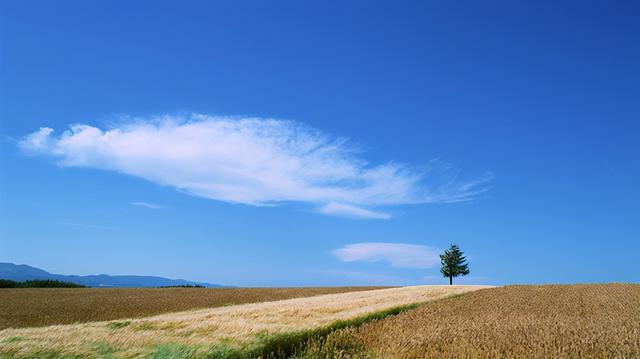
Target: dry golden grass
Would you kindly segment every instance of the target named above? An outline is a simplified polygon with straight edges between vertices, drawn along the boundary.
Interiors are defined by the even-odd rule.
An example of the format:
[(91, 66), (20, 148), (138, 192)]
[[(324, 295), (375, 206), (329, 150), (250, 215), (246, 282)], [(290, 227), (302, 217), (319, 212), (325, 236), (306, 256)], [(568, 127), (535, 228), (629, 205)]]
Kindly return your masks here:
[(354, 328), (334, 332), (322, 343), (313, 343), (304, 357), (309, 358), (362, 358), (367, 357), (390, 358), (640, 358), (640, 285), (626, 284), (586, 285), (511, 286), (478, 291), (462, 296), (429, 303), (396, 316)]
[(406, 304), (428, 301), (480, 289), (484, 286), (417, 286), (335, 294), (270, 302), (258, 303), (165, 314), (152, 317), (110, 322), (97, 322), (36, 328), (6, 329), (0, 332), (0, 353), (15, 356), (27, 356), (51, 349), (59, 353), (92, 356), (92, 351), (97, 345), (109, 347), (121, 357), (138, 357), (147, 354), (157, 345), (167, 343), (185, 345), (206, 350), (215, 344), (240, 345), (249, 343), (262, 334), (273, 334), (314, 328), (327, 325), (338, 320), (344, 320)]
[(312, 288), (144, 288), (123, 289), (107, 288), (36, 288), (0, 289), (0, 329), (41, 326), (148, 316), (164, 313), (229, 305), (269, 301), (336, 293), (377, 289), (384, 287), (314, 287)]

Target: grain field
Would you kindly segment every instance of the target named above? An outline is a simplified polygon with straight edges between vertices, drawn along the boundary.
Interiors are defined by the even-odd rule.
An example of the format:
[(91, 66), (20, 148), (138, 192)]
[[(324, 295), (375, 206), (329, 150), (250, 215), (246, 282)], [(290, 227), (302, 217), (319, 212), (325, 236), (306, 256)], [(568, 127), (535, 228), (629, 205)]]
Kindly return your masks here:
[(87, 357), (97, 357), (96, 350), (107, 347), (115, 357), (141, 357), (167, 343), (196, 348), (194, 355), (207, 352), (215, 345), (239, 346), (247, 344), (262, 335), (309, 329), (410, 303), (423, 302), (484, 288), (483, 286), (416, 286), (324, 295), (271, 302), (257, 303), (165, 314), (146, 318), (43, 327), (39, 328), (7, 329), (0, 331), (0, 353), (15, 357), (27, 357), (39, 353), (53, 352), (57, 355), (77, 355)]
[(640, 358), (640, 284), (610, 284), (606, 285), (572, 285), (510, 286), (478, 291), (462, 296), (428, 303), (410, 311), (356, 328), (340, 330), (333, 333), (325, 340), (311, 343), (302, 358), (511, 358)]

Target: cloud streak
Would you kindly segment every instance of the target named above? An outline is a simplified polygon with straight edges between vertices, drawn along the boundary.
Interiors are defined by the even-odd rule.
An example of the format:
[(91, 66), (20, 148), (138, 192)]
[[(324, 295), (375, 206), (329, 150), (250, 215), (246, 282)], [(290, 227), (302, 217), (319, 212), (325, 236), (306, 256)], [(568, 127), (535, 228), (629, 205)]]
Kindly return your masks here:
[(340, 216), (351, 218), (368, 219), (387, 219), (391, 218), (391, 215), (387, 213), (379, 212), (341, 203), (332, 202), (322, 207), (319, 210), (319, 212), (327, 215)]
[(141, 207), (157, 210), (166, 208), (165, 207), (157, 204), (146, 202), (136, 201), (138, 202), (131, 202), (131, 205)]
[(96, 168), (118, 172), (142, 178), (193, 195), (220, 201), (259, 206), (268, 206), (286, 202), (301, 202), (314, 204), (322, 214), (361, 218), (386, 219), (392, 217), (378, 209), (398, 205), (432, 203), (447, 203), (468, 201), (487, 189), (483, 186), (489, 177), (465, 181), (459, 179), (459, 171), (439, 161), (431, 161), (428, 166), (418, 168), (394, 162), (371, 165), (347, 139), (335, 137), (297, 122), (271, 119), (217, 117), (197, 114), (182, 116), (166, 116), (149, 119), (124, 119), (110, 129), (104, 129), (84, 124), (75, 124), (56, 137), (53, 129), (45, 127), (23, 138), (19, 143), (19, 147), (31, 154), (53, 156), (61, 166)]
[(373, 262), (384, 261), (389, 262), (391, 266), (401, 268), (431, 268), (439, 263), (439, 252), (437, 249), (420, 245), (397, 243), (385, 243), (366, 242), (362, 243), (350, 244), (335, 250), (331, 253), (344, 262)]

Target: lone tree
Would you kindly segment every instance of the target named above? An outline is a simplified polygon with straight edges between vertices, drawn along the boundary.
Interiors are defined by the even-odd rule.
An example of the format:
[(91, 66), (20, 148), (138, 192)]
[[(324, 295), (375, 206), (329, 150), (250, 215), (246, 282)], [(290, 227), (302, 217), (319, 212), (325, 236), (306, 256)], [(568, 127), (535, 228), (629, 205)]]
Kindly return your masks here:
[(466, 275), (470, 273), (466, 259), (462, 252), (457, 245), (451, 245), (450, 248), (445, 250), (444, 253), (440, 255), (441, 261), (442, 266), (440, 270), (444, 277), (448, 277), (449, 279), (450, 285), (452, 285), (453, 277), (461, 276)]

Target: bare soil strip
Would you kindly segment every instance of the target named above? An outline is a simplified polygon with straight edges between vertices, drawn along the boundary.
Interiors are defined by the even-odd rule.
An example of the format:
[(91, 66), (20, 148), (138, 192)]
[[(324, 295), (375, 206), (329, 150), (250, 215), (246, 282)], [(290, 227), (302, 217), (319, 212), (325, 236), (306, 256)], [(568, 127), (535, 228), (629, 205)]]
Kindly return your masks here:
[(151, 316), (165, 313), (208, 308), (239, 304), (251, 303), (347, 292), (387, 288), (389, 287), (300, 287), (298, 288), (34, 288), (0, 289), (0, 329), (55, 325)]

